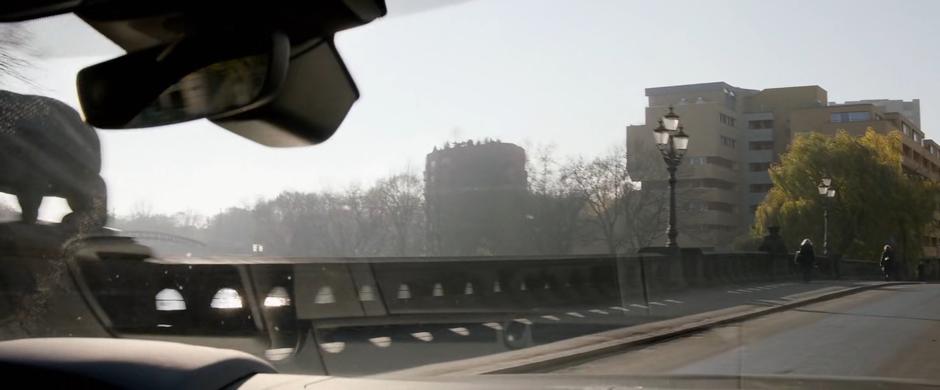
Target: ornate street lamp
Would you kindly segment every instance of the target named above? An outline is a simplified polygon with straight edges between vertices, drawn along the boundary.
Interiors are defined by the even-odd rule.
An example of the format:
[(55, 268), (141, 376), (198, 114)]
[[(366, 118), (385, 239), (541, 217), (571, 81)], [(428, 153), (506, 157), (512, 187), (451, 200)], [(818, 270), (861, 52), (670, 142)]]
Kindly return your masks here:
[(819, 195), (823, 198), (824, 216), (824, 225), (823, 248), (823, 255), (828, 257), (829, 253), (828, 225), (830, 200), (835, 197), (836, 191), (832, 186), (832, 182), (831, 178), (823, 178), (817, 187)]
[(679, 122), (679, 117), (670, 105), (669, 111), (659, 122), (659, 126), (654, 129), (654, 139), (658, 148), (662, 155), (669, 174), (669, 217), (666, 246), (672, 248), (679, 248), (676, 239), (678, 235), (676, 227), (676, 200), (675, 195), (676, 171), (688, 147), (689, 137)]

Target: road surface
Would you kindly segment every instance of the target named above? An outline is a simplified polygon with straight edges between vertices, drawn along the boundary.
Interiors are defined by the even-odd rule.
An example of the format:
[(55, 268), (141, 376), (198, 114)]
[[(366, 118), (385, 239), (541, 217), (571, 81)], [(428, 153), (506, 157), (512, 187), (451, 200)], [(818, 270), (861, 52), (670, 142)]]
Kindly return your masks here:
[[(810, 292), (843, 288), (852, 282), (820, 281), (809, 284), (781, 281), (688, 290), (669, 294), (651, 294), (648, 302), (640, 300), (596, 306), (581, 306), (549, 310), (534, 309), (527, 313), (402, 316), (374, 319), (387, 323), (356, 324), (352, 318), (349, 325), (318, 327), (312, 337), (321, 348), (304, 348), (296, 358), (278, 368), (287, 372), (327, 372), (332, 375), (366, 375), (503, 352), (522, 347), (537, 345), (598, 332), (740, 305), (759, 303), (765, 300), (784, 300)], [(507, 328), (515, 332), (511, 341), (507, 335)]]
[(554, 373), (627, 375), (634, 374), (787, 375), (857, 376), (918, 379), (940, 381), (940, 284), (921, 284), (883, 287), (734, 324), (553, 370)]

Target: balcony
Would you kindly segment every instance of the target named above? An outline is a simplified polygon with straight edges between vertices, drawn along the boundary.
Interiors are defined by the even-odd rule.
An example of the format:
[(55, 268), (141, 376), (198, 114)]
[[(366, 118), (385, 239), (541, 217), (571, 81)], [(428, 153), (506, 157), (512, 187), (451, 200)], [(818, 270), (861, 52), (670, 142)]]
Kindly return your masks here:
[(773, 129), (748, 129), (745, 133), (747, 141), (774, 141), (774, 133)]
[(754, 172), (748, 171), (746, 175), (746, 179), (749, 185), (750, 184), (767, 183), (771, 183), (771, 178), (770, 180), (769, 172), (765, 170), (761, 171)]
[(772, 162), (774, 158), (774, 151), (771, 149), (766, 149), (764, 150), (749, 150), (745, 151), (745, 158), (746, 162)]

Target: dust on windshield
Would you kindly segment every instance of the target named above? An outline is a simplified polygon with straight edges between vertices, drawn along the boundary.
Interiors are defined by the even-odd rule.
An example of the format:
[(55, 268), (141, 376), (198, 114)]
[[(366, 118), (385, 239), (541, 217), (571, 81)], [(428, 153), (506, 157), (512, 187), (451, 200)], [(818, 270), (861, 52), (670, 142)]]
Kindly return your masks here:
[[(262, 357), (286, 372), (364, 375), (419, 368), (430, 364), (558, 346), (560, 341), (749, 305), (783, 305), (807, 295), (875, 282), (940, 280), (940, 232), (937, 185), (940, 175), (940, 149), (930, 129), (940, 96), (933, 15), (939, 6), (927, 1), (888, 5), (872, 2), (673, 2), (669, 3), (611, 2), (557, 4), (476, 0), (426, 10), (406, 2), (389, 1), (389, 17), (337, 34), (334, 41), (362, 95), (333, 137), (312, 147), (271, 148), (237, 136), (204, 119), (143, 130), (102, 131), (85, 124), (75, 89), (75, 72), (125, 53), (72, 14), (3, 26), (0, 42), (0, 259), (0, 338), (75, 336), (148, 338), (237, 349)], [(930, 305), (937, 292), (917, 290), (924, 305), (892, 304), (910, 318), (940, 319)], [(904, 28), (872, 28), (872, 11)], [(895, 375), (934, 379), (935, 374), (890, 371)], [(868, 375), (835, 366), (828, 375)]]

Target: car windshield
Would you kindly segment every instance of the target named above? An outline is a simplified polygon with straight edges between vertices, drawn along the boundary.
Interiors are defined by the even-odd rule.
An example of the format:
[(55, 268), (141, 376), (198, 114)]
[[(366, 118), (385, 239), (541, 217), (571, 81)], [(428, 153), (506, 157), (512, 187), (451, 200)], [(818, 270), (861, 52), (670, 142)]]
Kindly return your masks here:
[(282, 372), (347, 376), (497, 373), (770, 375), (899, 378), (939, 382), (940, 288), (919, 282), (940, 280), (940, 146), (934, 140), (932, 116), (940, 110), (939, 2), (927, 1), (607, 1), (571, 2), (474, 0), (446, 2), (387, 0), (388, 15), (336, 34), (333, 41), (361, 95), (332, 137), (314, 146), (269, 147), (205, 119), (143, 129), (101, 130), (86, 125), (76, 81), (78, 71), (127, 52), (73, 13), (0, 25), (0, 340), (41, 337), (113, 337), (160, 340), (241, 350), (266, 360)]

